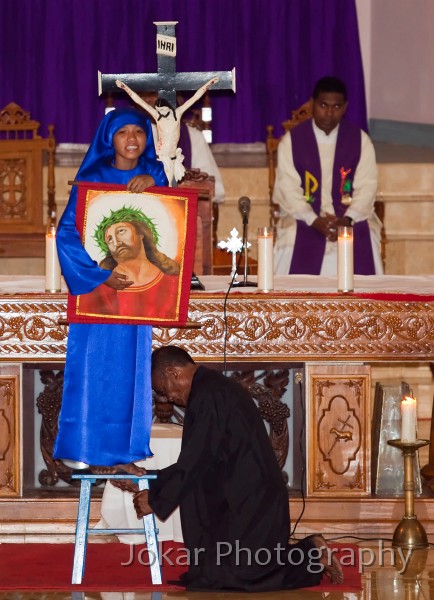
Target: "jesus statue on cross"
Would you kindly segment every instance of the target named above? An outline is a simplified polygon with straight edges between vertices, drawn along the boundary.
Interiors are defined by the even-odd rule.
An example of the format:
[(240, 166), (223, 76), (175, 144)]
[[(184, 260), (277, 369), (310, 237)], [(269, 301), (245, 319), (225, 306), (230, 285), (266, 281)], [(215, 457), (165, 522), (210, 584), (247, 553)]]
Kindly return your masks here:
[(156, 151), (158, 158), (163, 164), (170, 188), (185, 175), (185, 169), (182, 163), (184, 158), (181, 148), (177, 148), (180, 136), (181, 118), (185, 111), (191, 107), (196, 101), (202, 97), (211, 86), (219, 81), (219, 77), (213, 77), (196, 91), (194, 95), (181, 105), (174, 108), (166, 101), (162, 99), (157, 100), (155, 107), (149, 104), (128, 86), (120, 80), (116, 80), (116, 85), (127, 93), (133, 100), (153, 117), (156, 123), (158, 136), (158, 141), (156, 147)]

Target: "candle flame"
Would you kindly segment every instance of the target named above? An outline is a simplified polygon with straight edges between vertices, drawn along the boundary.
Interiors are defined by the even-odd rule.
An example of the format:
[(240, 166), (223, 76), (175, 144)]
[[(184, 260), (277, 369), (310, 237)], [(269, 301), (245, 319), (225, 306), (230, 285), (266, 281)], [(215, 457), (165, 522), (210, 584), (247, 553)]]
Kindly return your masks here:
[(406, 404), (409, 404), (416, 403), (416, 399), (412, 397), (406, 396), (404, 396), (402, 402)]

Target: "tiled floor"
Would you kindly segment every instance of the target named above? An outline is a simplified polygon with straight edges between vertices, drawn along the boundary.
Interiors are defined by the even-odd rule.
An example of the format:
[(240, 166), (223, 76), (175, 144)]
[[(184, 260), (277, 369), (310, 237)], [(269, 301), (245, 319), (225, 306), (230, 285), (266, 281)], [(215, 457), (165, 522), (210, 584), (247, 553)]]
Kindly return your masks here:
[(305, 591), (287, 591), (255, 594), (180, 592), (84, 592), (0, 592), (0, 600), (224, 600), (246, 600), (250, 597), (256, 600), (294, 600), (298, 599), (309, 600), (318, 600), (322, 599), (337, 600), (434, 600), (434, 547), (424, 550), (415, 550), (407, 562), (407, 551), (403, 550), (401, 555), (392, 555), (389, 542), (360, 542), (359, 561), (365, 565), (362, 576), (363, 589), (357, 592), (332, 592), (324, 593)]

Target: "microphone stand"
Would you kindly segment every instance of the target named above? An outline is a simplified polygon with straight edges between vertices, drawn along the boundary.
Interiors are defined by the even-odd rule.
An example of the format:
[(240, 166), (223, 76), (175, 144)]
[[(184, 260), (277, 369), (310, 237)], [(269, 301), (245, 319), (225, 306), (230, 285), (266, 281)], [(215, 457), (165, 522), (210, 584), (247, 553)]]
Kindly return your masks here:
[(249, 282), (247, 279), (248, 263), (248, 253), (247, 238), (248, 218), (247, 213), (245, 210), (243, 213), (243, 238), (244, 260), (244, 279), (241, 283), (237, 281), (233, 283), (233, 286), (240, 287), (257, 287), (257, 283), (253, 282)]

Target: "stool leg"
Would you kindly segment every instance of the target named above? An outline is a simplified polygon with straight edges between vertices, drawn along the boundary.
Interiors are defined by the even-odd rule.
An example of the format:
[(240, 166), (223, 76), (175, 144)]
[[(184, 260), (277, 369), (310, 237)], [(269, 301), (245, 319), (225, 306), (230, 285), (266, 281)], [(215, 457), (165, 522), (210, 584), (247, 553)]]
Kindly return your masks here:
[[(154, 514), (152, 513), (143, 517), (144, 530), (146, 538), (151, 574), (151, 580), (153, 584), (161, 584), (162, 580), (158, 544), (157, 530), (155, 524)], [(149, 483), (147, 479), (138, 479), (138, 485), (140, 490), (149, 489)]]
[(91, 490), (92, 480), (87, 479), (81, 481), (80, 495), (79, 502), (75, 538), (74, 557), (72, 577), (72, 584), (81, 584), (85, 568), (85, 564), (89, 517), (90, 510)]

